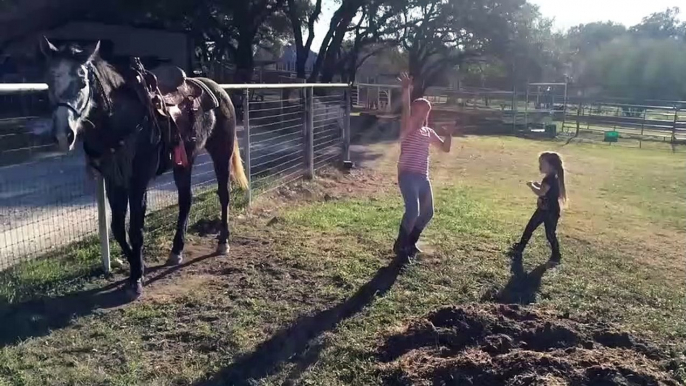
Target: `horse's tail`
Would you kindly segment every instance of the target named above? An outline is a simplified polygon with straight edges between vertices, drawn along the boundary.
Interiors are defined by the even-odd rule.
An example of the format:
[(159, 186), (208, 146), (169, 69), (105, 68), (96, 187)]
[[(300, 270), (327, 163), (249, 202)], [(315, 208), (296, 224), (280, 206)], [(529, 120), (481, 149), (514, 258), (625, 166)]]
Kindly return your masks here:
[(245, 173), (245, 171), (240, 153), (237, 136), (234, 139), (234, 146), (231, 158), (230, 169), (230, 174), (234, 182), (238, 184), (240, 188), (245, 190), (249, 188), (249, 183)]

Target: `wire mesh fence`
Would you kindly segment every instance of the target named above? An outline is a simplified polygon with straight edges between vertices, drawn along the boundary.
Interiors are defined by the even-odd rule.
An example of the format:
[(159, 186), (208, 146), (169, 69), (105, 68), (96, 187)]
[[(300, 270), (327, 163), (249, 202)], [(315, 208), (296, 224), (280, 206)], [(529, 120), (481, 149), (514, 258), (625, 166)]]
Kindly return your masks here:
[[(5, 111), (5, 118), (0, 119), (0, 272), (19, 263), (36, 259), (98, 234), (98, 208), (96, 200), (98, 180), (87, 172), (84, 155), (80, 150), (67, 155), (57, 153), (51, 139), (46, 135), (48, 111), (38, 91), (31, 96), (21, 112), (12, 117)], [(251, 181), (251, 196), (263, 193), (307, 175), (309, 171), (342, 159), (345, 138), (347, 89), (341, 85), (329, 87), (317, 86), (313, 93), (313, 88), (276, 85), (240, 85), (251, 99), (237, 106), (241, 113), (242, 121), (237, 122), (237, 133), (242, 155)], [(172, 173), (168, 172), (153, 180), (148, 190), (148, 215), (160, 215), (160, 210), (177, 205), (177, 193)], [(202, 151), (194, 161), (192, 179), (194, 196), (217, 189), (213, 163), (208, 154)], [(164, 224), (176, 224), (176, 210), (165, 211)], [(226, 87), (236, 89), (237, 84)]]
[[(431, 116), (436, 122), (459, 118), (461, 123), (475, 133), (509, 133), (554, 136), (560, 135), (566, 139), (584, 142), (610, 142), (607, 138), (615, 138), (621, 146), (634, 147), (646, 147), (676, 151), (679, 145), (686, 145), (686, 101), (666, 101), (654, 100), (634, 101), (618, 98), (595, 96), (585, 96), (581, 90), (568, 90), (564, 83), (533, 83), (523, 90), (499, 90), (462, 87), (458, 89), (435, 87), (428, 88), (423, 95), (435, 105)], [(400, 114), (400, 84), (370, 84), (358, 83), (353, 90), (354, 106), (361, 111)]]

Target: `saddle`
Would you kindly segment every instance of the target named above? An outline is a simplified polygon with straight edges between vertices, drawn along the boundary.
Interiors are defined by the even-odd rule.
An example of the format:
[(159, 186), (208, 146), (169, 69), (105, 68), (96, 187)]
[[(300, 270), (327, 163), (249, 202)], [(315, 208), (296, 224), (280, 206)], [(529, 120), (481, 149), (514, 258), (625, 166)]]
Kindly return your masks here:
[[(167, 119), (166, 132), (166, 143), (173, 146), (172, 156), (174, 164), (178, 166), (187, 166), (188, 162), (185, 146), (186, 142), (194, 141), (192, 126), (194, 121), (195, 114), (201, 113), (215, 109), (219, 106), (219, 101), (212, 91), (202, 82), (193, 78), (188, 78), (182, 69), (172, 65), (162, 65), (151, 71), (144, 69), (140, 61), (134, 60), (134, 68), (137, 74), (137, 81), (142, 84), (141, 98), (148, 104), (152, 115), (156, 114), (163, 119)], [(160, 119), (156, 119), (158, 128)]]

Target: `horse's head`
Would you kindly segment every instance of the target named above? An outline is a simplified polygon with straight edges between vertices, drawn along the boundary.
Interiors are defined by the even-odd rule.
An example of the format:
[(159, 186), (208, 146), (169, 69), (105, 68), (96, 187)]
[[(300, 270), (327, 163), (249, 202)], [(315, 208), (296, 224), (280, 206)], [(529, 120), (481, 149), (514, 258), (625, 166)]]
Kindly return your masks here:
[(94, 93), (94, 72), (93, 61), (97, 59), (100, 43), (98, 42), (93, 50), (88, 50), (72, 45), (57, 49), (47, 38), (43, 38), (40, 45), (41, 50), (47, 60), (47, 81), (50, 101), (53, 107), (52, 116), (52, 132), (58, 143), (61, 151), (69, 151), (73, 150), (84, 122), (89, 114), (94, 103), (93, 99)]

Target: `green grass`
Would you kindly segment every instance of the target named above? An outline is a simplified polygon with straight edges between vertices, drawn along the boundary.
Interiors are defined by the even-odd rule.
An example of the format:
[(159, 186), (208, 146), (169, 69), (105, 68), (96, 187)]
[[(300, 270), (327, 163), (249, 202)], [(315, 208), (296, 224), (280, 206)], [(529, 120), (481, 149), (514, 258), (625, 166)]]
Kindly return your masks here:
[[(304, 184), (299, 188), (340, 198), (325, 200), (257, 202), (251, 216), (232, 220), (232, 256), (199, 260), (199, 255), (214, 248), (214, 240), (190, 235), (190, 265), (169, 273), (150, 285), (144, 299), (124, 306), (76, 308), (75, 318), (13, 308), (11, 323), (23, 322), (29, 325), (26, 340), (9, 342), (0, 351), (0, 385), (72, 384), (77, 385), (190, 385), (205, 379), (217, 385), (253, 377), (258, 384), (364, 385), (380, 384), (375, 351), (386, 333), (442, 305), (481, 301), (484, 295), (503, 288), (510, 279), (509, 262), (503, 251), (517, 237), (531, 212), (534, 201), (523, 182), (537, 178), (536, 153), (550, 148), (561, 152), (566, 160), (571, 201), (559, 228), (565, 264), (545, 274), (534, 307), (567, 312), (574, 316), (613, 322), (675, 354), (686, 351), (686, 308), (685, 233), (686, 204), (684, 200), (686, 160), (682, 154), (595, 145), (567, 145), (496, 137), (456, 139), (454, 154), (437, 155), (431, 163), (437, 214), (422, 239), (426, 253), (419, 262), (397, 276), (386, 268), (391, 260), (390, 248), (403, 207), (392, 180), (396, 147), (380, 147), (387, 155), (376, 164), (378, 176), (372, 180), (351, 177)], [(163, 258), (170, 238), (169, 213), (159, 215), (158, 230), (149, 236), (148, 256)], [(524, 259), (527, 271), (547, 260), (548, 250), (544, 237), (538, 233)], [(205, 195), (194, 201), (194, 219), (217, 217), (218, 206), (214, 195)], [(73, 286), (43, 301), (48, 305), (56, 297), (82, 290)], [(70, 267), (83, 261), (76, 258), (45, 269)], [(100, 280), (88, 280), (84, 286), (91, 288), (103, 285)], [(673, 374), (686, 380), (685, 367)], [(54, 317), (46, 322), (35, 321), (35, 317)], [(83, 254), (92, 260), (97, 250)], [(22, 279), (30, 279), (29, 269)]]

